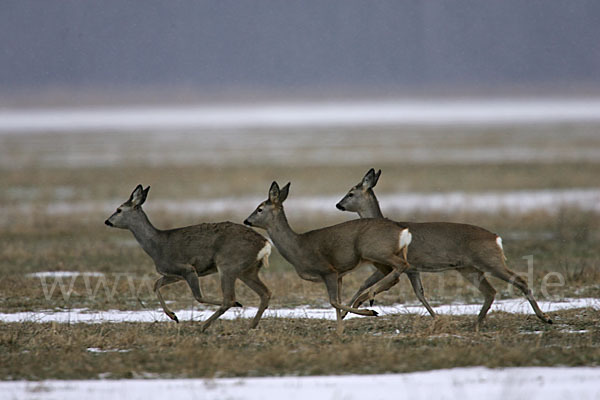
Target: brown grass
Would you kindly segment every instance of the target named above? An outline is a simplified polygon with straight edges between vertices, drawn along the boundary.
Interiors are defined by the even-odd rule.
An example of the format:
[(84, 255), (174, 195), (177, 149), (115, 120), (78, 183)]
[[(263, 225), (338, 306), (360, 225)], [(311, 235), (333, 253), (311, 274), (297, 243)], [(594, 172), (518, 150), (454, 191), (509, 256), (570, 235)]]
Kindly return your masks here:
[[(37, 164), (37, 157), (61, 157), (65, 148), (104, 149), (109, 138), (114, 146), (135, 144), (132, 149), (144, 148), (143, 135), (123, 138), (116, 134), (94, 139), (63, 136), (2, 137), (4, 153), (24, 162), (21, 167), (0, 169), (0, 206), (15, 210), (24, 203), (35, 206), (31, 213), (4, 214), (0, 221), (0, 312), (86, 307), (91, 310), (159, 308), (150, 286), (157, 277), (151, 259), (137, 246), (130, 233), (104, 227), (104, 213), (47, 216), (42, 210), (51, 201), (123, 202), (137, 182), (153, 186), (150, 201), (158, 199), (188, 200), (226, 196), (264, 196), (273, 179), (293, 182), (291, 196), (332, 195), (341, 197), (372, 165), (385, 171), (376, 189), (379, 194), (409, 191), (427, 192), (575, 188), (596, 188), (600, 171), (599, 162), (444, 164), (437, 163), (412, 165), (402, 161), (374, 164), (349, 161), (347, 165), (293, 166), (261, 161), (259, 154), (250, 166), (234, 160), (217, 166), (199, 162), (186, 165), (158, 164), (132, 153), (131, 164), (73, 168)], [(398, 372), (476, 365), (495, 367), (529, 365), (598, 365), (600, 361), (600, 311), (589, 309), (551, 313), (557, 325), (545, 326), (532, 315), (492, 313), (481, 333), (473, 333), (474, 316), (441, 316), (435, 322), (428, 316), (408, 315), (347, 320), (345, 337), (337, 338), (334, 321), (265, 318), (258, 331), (247, 331), (248, 320), (218, 320), (207, 333), (199, 333), (198, 323), (133, 323), (86, 325), (19, 323), (0, 323), (0, 379), (168, 377), (196, 377), (373, 373)], [(598, 254), (600, 215), (567, 208), (556, 214), (537, 212), (522, 215), (500, 214), (467, 214), (387, 215), (396, 220), (467, 222), (482, 226), (502, 235), (510, 268), (527, 273), (526, 256), (534, 257), (533, 288), (541, 300), (540, 285), (547, 273), (561, 273), (565, 285), (551, 288), (549, 296), (600, 297), (600, 269)], [(422, 140), (435, 148), (448, 145), (454, 148), (523, 143), (534, 148), (591, 148), (599, 145), (595, 135), (586, 131), (570, 140), (555, 127), (553, 132), (540, 131), (522, 135), (516, 130), (482, 132), (474, 137), (456, 131), (408, 135), (413, 142), (406, 144), (418, 150)], [(327, 306), (324, 285), (302, 281), (277, 252), (273, 252), (270, 269), (261, 271), (263, 279), (273, 291), (272, 308), (305, 305)], [(83, 278), (75, 278), (72, 296), (66, 301), (58, 290), (47, 300), (39, 278), (25, 277), (28, 273), (56, 270), (102, 272), (110, 286), (123, 273), (141, 290), (131, 293), (126, 279), (120, 279), (111, 297), (101, 288), (90, 298)], [(457, 301), (481, 303), (482, 296), (453, 271), (439, 274), (422, 274), (426, 297), (434, 305)], [(353, 217), (342, 212), (334, 216), (306, 216), (288, 209), (291, 225), (300, 232)], [(377, 297), (378, 304), (417, 302), (406, 278), (399, 285)], [(195, 303), (188, 288), (182, 282), (163, 289), (173, 309), (187, 308)], [(150, 218), (161, 229), (201, 222), (197, 215), (153, 213)], [(367, 267), (345, 277), (343, 297), (347, 299), (371, 271)], [(258, 304), (255, 294), (238, 283), (238, 300), (246, 306)], [(203, 290), (215, 297), (220, 292), (214, 276), (201, 279)], [(493, 280), (501, 298), (518, 296), (505, 283)], [(212, 215), (205, 219), (242, 221), (238, 215)], [(89, 347), (129, 350), (125, 352), (91, 353)], [(91, 277), (89, 281), (95, 290), (99, 278)], [(386, 143), (374, 143), (373, 152)], [(568, 330), (586, 330), (578, 334)]]
[[(346, 320), (346, 334), (338, 338), (333, 321), (265, 318), (258, 330), (247, 331), (248, 320), (218, 321), (207, 333), (200, 333), (198, 323), (131, 323), (90, 325), (82, 324), (0, 324), (0, 379), (60, 379), (156, 377), (207, 377), (285, 375), (360, 374), (402, 372), (477, 365), (492, 367), (568, 365), (598, 365), (600, 361), (600, 312), (591, 308), (553, 313), (552, 317), (558, 324), (551, 326), (544, 325), (533, 316), (491, 313), (483, 331), (474, 333), (472, 317), (442, 316), (434, 322), (430, 317), (410, 315)], [(92, 353), (86, 349), (91, 347), (114, 351), (103, 353)]]

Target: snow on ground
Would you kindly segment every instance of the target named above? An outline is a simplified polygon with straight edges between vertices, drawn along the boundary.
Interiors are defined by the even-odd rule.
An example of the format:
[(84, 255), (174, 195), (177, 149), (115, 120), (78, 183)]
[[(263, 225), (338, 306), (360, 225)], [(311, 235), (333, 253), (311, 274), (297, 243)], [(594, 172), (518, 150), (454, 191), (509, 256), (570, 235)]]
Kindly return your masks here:
[(522, 368), (491, 369), (480, 367), (474, 367), (401, 374), (298, 377), (234, 378), (218, 379), (171, 379), (93, 380), (65, 381), (52, 380), (36, 382), (20, 381), (0, 381), (0, 399), (106, 399), (144, 400), (169, 398), (184, 399), (218, 399), (247, 400), (284, 399), (288, 400), (321, 399), (368, 400), (406, 398), (411, 400), (432, 399), (457, 399), (466, 400), (477, 399), (542, 400), (567, 399), (588, 400), (600, 398), (600, 368), (582, 367)]
[(44, 272), (39, 272), (27, 274), (24, 276), (31, 278), (65, 278), (82, 276), (95, 277), (100, 277), (106, 274), (99, 272), (91, 272), (69, 271), (42, 271)]
[[(134, 311), (122, 311), (118, 310), (98, 311), (83, 309), (73, 309), (64, 311), (45, 310), (10, 313), (0, 313), (0, 322), (52, 322), (67, 323), (142, 322), (171, 321), (161, 309)], [(336, 315), (333, 308), (296, 307), (288, 309), (267, 309), (262, 318), (303, 318), (336, 320)], [(546, 312), (551, 312), (560, 310), (591, 307), (600, 310), (600, 299), (592, 298), (581, 298), (579, 299), (565, 299), (556, 302), (542, 301), (538, 302), (541, 309)], [(524, 314), (534, 314), (527, 300), (522, 299), (495, 300), (490, 312), (499, 311)], [(391, 306), (374, 306), (369, 308), (377, 311), (380, 316), (402, 314), (426, 314), (426, 310), (421, 305), (404, 305), (399, 304)], [(481, 304), (451, 304), (433, 307), (438, 314), (451, 315), (477, 315), (481, 308)], [(180, 321), (201, 321), (206, 319), (213, 313), (214, 309), (203, 308), (201, 309), (174, 310)], [(252, 318), (257, 310), (255, 306), (229, 309), (221, 318), (227, 319)], [(347, 318), (361, 318), (350, 313)]]
[[(384, 214), (400, 214), (407, 215), (418, 212), (464, 213), (473, 212), (492, 213), (505, 212), (513, 214), (526, 213), (538, 210), (554, 213), (565, 207), (600, 212), (600, 189), (566, 189), (564, 190), (531, 190), (471, 193), (463, 192), (433, 193), (406, 193), (384, 194), (378, 196), (380, 201), (384, 206)], [(265, 198), (252, 196), (245, 197), (230, 197), (201, 200), (185, 200), (179, 201), (155, 199), (145, 207), (148, 212), (162, 212), (200, 215), (214, 215), (223, 213), (245, 217)], [(0, 219), (15, 215), (15, 213), (30, 214), (35, 211), (52, 215), (70, 215), (76, 213), (112, 213), (119, 202), (115, 200), (102, 202), (84, 201), (78, 202), (56, 201), (43, 206), (22, 201), (14, 205), (6, 205), (0, 209)], [(318, 214), (343, 215), (334, 206), (341, 198), (343, 194), (333, 196), (296, 197), (289, 199), (287, 203), (290, 216), (306, 213)]]
[(226, 128), (280, 128), (284, 127), (367, 126), (400, 124), (423, 125), (458, 124), (547, 123), (593, 121), (600, 121), (600, 99), (537, 99), (526, 99), (428, 100), (332, 102), (215, 106), (145, 107), (117, 108), (28, 110), (5, 110), (0, 112), (0, 132), (50, 132), (123, 130)]

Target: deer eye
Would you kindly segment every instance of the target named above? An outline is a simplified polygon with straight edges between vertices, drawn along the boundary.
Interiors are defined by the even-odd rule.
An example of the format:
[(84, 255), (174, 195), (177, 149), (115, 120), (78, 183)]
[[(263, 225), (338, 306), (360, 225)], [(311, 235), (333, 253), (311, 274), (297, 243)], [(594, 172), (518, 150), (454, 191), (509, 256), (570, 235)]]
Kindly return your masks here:
[(261, 213), (263, 211), (262, 208), (258, 208), (257, 211), (259, 213)]
[(122, 210), (121, 209), (117, 209), (116, 212), (117, 214), (122, 212)]
[(351, 191), (349, 194), (348, 192), (348, 197), (353, 197), (354, 195)]

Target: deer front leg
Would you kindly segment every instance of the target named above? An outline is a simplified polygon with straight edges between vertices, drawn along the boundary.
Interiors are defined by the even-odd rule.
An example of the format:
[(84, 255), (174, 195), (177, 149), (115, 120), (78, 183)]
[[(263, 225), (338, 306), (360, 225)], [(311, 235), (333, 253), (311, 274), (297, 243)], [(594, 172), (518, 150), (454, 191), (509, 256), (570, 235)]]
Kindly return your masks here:
[(168, 308), (160, 292), (160, 288), (167, 285), (174, 283), (182, 279), (178, 276), (163, 276), (156, 281), (154, 286), (154, 290), (164, 311), (167, 316), (179, 324), (179, 321), (176, 315), (173, 311)]

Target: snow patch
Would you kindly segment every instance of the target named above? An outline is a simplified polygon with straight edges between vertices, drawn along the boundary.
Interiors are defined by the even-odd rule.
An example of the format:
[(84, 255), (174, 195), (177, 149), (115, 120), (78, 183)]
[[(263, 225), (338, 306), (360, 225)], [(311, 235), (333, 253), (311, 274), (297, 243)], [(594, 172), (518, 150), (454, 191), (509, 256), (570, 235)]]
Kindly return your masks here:
[[(384, 215), (408, 215), (419, 212), (426, 213), (436, 212), (443, 213), (494, 213), (504, 212), (517, 215), (537, 211), (556, 213), (562, 208), (571, 207), (586, 211), (600, 212), (600, 189), (567, 189), (563, 190), (532, 190), (472, 193), (464, 192), (429, 193), (400, 193), (378, 195), (380, 203), (385, 205)], [(229, 197), (201, 200), (187, 200), (177, 201), (156, 199), (144, 207), (151, 213), (160, 211), (177, 214), (212, 215), (225, 214), (239, 215), (242, 219), (264, 199), (258, 197)], [(110, 214), (119, 201), (93, 202), (89, 201), (73, 202), (56, 201), (43, 206), (21, 201), (18, 205), (6, 205), (0, 209), (0, 218), (12, 216), (16, 213), (29, 214), (35, 211), (51, 215), (71, 215), (77, 213), (95, 213)], [(334, 207), (340, 196), (297, 197), (287, 200), (288, 208), (294, 214), (309, 213), (315, 215), (340, 215), (340, 211)]]
[(518, 99), (507, 99), (448, 100), (398, 101), (309, 102), (305, 103), (243, 105), (231, 106), (200, 106), (73, 109), (0, 110), (0, 132), (94, 132), (111, 130), (122, 131), (137, 131), (175, 129), (233, 129), (303, 127), (332, 127), (382, 126), (402, 124), (432, 126), (440, 125), (477, 124), (550, 123), (564, 122), (600, 121), (600, 99)]
[(0, 382), (0, 398), (13, 399), (58, 399), (65, 400), (85, 398), (89, 400), (110, 398), (114, 399), (141, 400), (172, 398), (232, 399), (247, 400), (280, 399), (293, 400), (316, 399), (343, 399), (348, 400), (402, 398), (409, 398), (413, 400), (460, 399), (464, 400), (495, 399), (558, 400), (571, 398), (580, 400), (597, 399), (599, 394), (600, 368), (588, 367), (552, 367), (548, 368), (530, 367), (495, 369), (475, 367), (439, 370), (401, 374), (330, 376), (242, 378), (206, 379), (143, 379), (121, 380), (88, 380), (6, 381)]
[(63, 278), (83, 276), (98, 277), (104, 276), (106, 274), (99, 272), (91, 272), (69, 271), (45, 271), (41, 272), (31, 273), (25, 275), (26, 277), (33, 278), (46, 278), (50, 277), (59, 278)]
[[(67, 311), (33, 311), (10, 313), (0, 313), (0, 321), (16, 323), (21, 322), (34, 322), (45, 323), (49, 322), (68, 323), (109, 323), (170, 321), (161, 309), (136, 311), (109, 310), (105, 311), (94, 311), (86, 309), (72, 309)], [(309, 307), (298, 307), (287, 309), (267, 309), (262, 318), (300, 318), (336, 320), (336, 314), (333, 308), (322, 309)], [(589, 308), (600, 309), (600, 299), (594, 298), (581, 298), (579, 299), (564, 299), (558, 302), (540, 301), (539, 306), (545, 312), (550, 312), (568, 309), (583, 308)], [(491, 308), (491, 312), (498, 311), (522, 314), (529, 314), (533, 312), (528, 302), (524, 299), (495, 300)], [(422, 315), (428, 314), (421, 305), (406, 305), (398, 304), (390, 306), (376, 306), (368, 308), (377, 311), (379, 315), (417, 314)], [(437, 314), (452, 315), (477, 315), (481, 308), (481, 304), (451, 304), (433, 307)], [(175, 310), (180, 321), (204, 321), (214, 312), (208, 308), (198, 309)], [(221, 318), (228, 319), (253, 318), (257, 311), (256, 307), (230, 308)], [(364, 318), (349, 313), (346, 318)]]
[(89, 352), (96, 353), (104, 353), (117, 352), (122, 353), (129, 352), (132, 350), (128, 349), (111, 349), (91, 348), (87, 348), (88, 353)]

